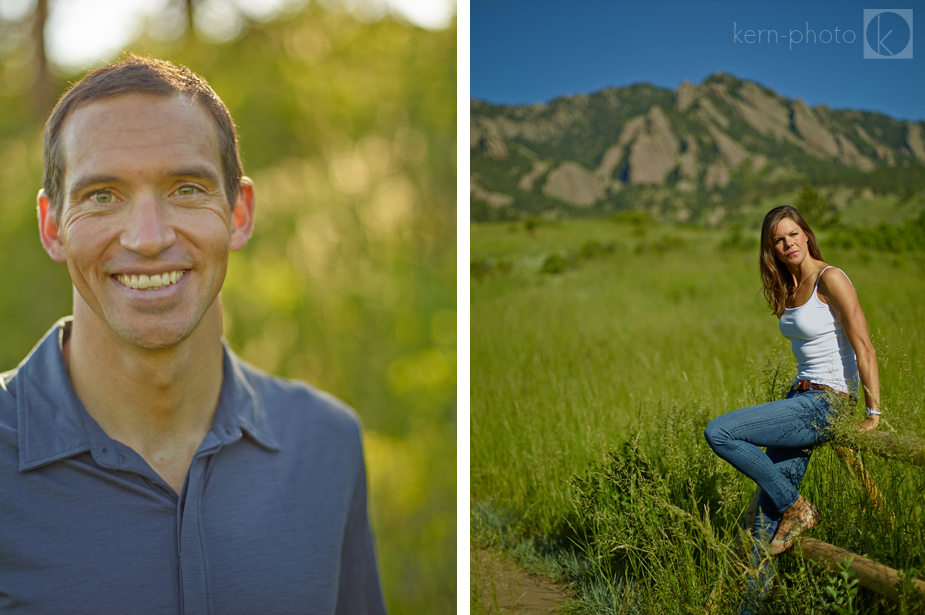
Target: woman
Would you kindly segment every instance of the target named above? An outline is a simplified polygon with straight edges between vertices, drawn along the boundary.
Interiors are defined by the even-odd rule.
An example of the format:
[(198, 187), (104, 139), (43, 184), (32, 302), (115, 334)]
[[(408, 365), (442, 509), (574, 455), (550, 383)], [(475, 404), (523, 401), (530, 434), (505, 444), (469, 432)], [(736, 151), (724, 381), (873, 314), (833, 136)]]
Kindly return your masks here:
[(877, 429), (880, 417), (880, 393), (876, 355), (868, 334), (866, 321), (853, 287), (844, 273), (823, 261), (814, 234), (795, 207), (784, 206), (771, 210), (762, 222), (760, 267), (766, 300), (779, 320), (781, 333), (792, 342), (798, 373), (785, 399), (736, 410), (711, 420), (705, 431), (706, 440), (715, 453), (756, 482), (760, 489), (754, 534), (769, 543), (768, 550), (774, 556), (790, 548), (796, 537), (822, 521), (817, 508), (797, 492), (810, 458), (810, 448), (828, 438), (833, 401), (840, 396), (857, 396), (858, 375), (864, 388), (868, 418), (857, 425), (861, 432)]

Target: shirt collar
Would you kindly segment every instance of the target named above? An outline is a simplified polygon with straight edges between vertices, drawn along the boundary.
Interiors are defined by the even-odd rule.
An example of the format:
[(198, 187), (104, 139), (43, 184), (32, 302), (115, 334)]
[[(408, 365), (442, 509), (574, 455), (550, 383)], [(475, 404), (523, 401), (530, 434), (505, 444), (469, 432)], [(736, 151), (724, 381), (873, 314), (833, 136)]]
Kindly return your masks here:
[(248, 376), (251, 369), (228, 348), (227, 341), (223, 339), (223, 380), (219, 404), (213, 422), (212, 431), (226, 444), (236, 440), (242, 428), (252, 438), (265, 448), (276, 451), (280, 450), (280, 446), (271, 427), (267, 411)]
[[(74, 391), (65, 366), (62, 348), (64, 337), (72, 319), (68, 317), (57, 322), (20, 365), (15, 379), (19, 432), (19, 470), (23, 472), (89, 451), (97, 462), (106, 467), (118, 468), (119, 460), (112, 442), (86, 410)], [(266, 410), (248, 377), (248, 370), (243, 362), (231, 351), (223, 339), (223, 380), (219, 403), (208, 438), (214, 436), (220, 441), (219, 447), (239, 440), (243, 431), (264, 448), (275, 451), (281, 449), (270, 424)]]

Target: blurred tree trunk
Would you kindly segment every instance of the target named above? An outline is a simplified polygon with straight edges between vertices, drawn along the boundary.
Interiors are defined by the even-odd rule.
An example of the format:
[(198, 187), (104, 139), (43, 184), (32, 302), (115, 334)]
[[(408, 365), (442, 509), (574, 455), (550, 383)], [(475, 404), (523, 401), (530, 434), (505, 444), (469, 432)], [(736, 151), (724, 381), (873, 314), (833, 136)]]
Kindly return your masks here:
[(35, 46), (35, 59), (38, 65), (38, 75), (33, 90), (36, 114), (44, 118), (54, 105), (54, 97), (46, 53), (45, 28), (48, 16), (48, 0), (37, 0), (35, 12), (33, 16), (33, 38)]
[(182, 0), (185, 4), (186, 11), (187, 17), (187, 26), (188, 30), (187, 33), (190, 38), (195, 37), (194, 20), (194, 12), (196, 0)]

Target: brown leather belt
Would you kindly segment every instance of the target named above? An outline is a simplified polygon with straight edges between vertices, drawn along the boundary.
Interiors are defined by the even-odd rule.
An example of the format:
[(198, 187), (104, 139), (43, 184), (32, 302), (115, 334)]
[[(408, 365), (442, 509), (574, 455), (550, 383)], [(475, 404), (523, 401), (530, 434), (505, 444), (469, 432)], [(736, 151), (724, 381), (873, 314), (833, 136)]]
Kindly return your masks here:
[[(822, 384), (814, 383), (808, 380), (800, 380), (790, 388), (794, 391), (821, 390), (825, 390), (830, 391), (839, 395), (847, 395), (847, 394)], [(856, 400), (855, 396), (849, 396), (852, 400)]]
[(805, 391), (812, 389), (815, 390), (829, 390), (837, 393), (839, 392), (825, 385), (814, 383), (808, 380), (799, 380), (790, 390)]

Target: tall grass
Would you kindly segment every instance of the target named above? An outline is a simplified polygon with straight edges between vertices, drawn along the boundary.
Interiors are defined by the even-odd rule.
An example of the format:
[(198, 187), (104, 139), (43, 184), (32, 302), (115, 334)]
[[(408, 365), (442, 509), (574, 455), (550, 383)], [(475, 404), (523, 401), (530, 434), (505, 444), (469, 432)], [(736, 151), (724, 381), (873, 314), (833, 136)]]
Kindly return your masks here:
[[(737, 612), (748, 571), (737, 554), (738, 526), (755, 485), (710, 452), (701, 435), (709, 419), (735, 408), (777, 398), (795, 372), (792, 354), (760, 296), (756, 253), (721, 247), (723, 234), (691, 229), (640, 228), (599, 221), (577, 221), (542, 227), (539, 237), (505, 225), (475, 225), (472, 230), (472, 258), (507, 259), (509, 266), (473, 281), (471, 313), (471, 475), (474, 527), (497, 534), (526, 561), (559, 574), (581, 590), (569, 609), (583, 613)], [(919, 254), (894, 257), (828, 250), (821, 236), (824, 257), (847, 272), (857, 290), (878, 352), (885, 414), (881, 428), (919, 437), (925, 435), (922, 417), (925, 343), (925, 289), (921, 282), (925, 267)], [(876, 512), (829, 445), (817, 449), (801, 491), (821, 508), (825, 520), (812, 535), (903, 570), (925, 571), (925, 536), (922, 529), (923, 470), (869, 456), (863, 459), (893, 513), (893, 518)], [(834, 577), (788, 553), (780, 559), (778, 581), (765, 607), (776, 613), (814, 612), (833, 602), (830, 594), (849, 591)], [(549, 254), (579, 255), (584, 241), (613, 244), (610, 254), (578, 261), (559, 275), (539, 273)], [(856, 604), (873, 612), (887, 612), (896, 606), (861, 590)]]

